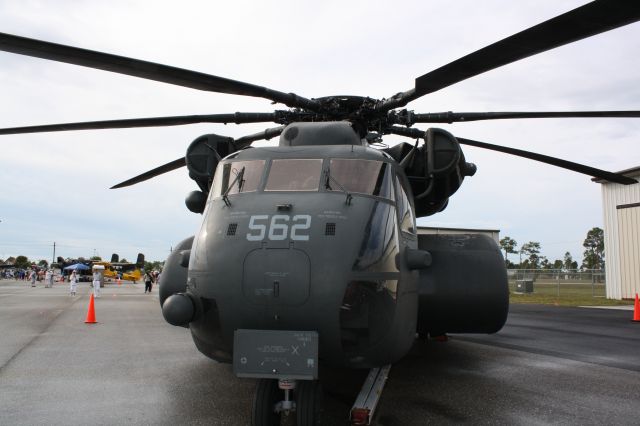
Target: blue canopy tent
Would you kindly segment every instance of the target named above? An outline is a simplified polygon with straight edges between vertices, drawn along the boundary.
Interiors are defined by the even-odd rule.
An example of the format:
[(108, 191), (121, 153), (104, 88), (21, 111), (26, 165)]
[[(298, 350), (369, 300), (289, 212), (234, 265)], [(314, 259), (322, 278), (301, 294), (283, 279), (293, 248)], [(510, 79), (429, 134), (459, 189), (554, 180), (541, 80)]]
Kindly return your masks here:
[(78, 263), (71, 265), (64, 268), (64, 270), (89, 270), (90, 268), (90, 267), (81, 263)]

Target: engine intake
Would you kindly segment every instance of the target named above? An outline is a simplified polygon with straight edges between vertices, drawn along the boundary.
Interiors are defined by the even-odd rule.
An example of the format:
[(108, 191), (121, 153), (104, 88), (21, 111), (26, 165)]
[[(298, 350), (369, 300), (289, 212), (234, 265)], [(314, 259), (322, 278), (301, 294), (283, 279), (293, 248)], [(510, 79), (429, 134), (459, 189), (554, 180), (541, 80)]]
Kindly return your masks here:
[(221, 159), (234, 151), (233, 138), (220, 136), (215, 134), (206, 134), (197, 138), (191, 143), (187, 149), (185, 157), (186, 165), (189, 171), (189, 177), (195, 181), (203, 192), (208, 193), (210, 185), (213, 179), (217, 165)]
[(414, 197), (416, 216), (420, 217), (434, 214), (443, 210), (447, 205), (449, 197), (457, 191), (465, 177), (474, 175), (476, 171), (476, 165), (466, 162), (459, 142), (452, 134), (442, 129), (430, 128), (425, 133), (425, 144), (419, 147), (413, 147), (409, 144), (405, 143), (397, 145), (387, 150), (390, 155), (404, 166)]

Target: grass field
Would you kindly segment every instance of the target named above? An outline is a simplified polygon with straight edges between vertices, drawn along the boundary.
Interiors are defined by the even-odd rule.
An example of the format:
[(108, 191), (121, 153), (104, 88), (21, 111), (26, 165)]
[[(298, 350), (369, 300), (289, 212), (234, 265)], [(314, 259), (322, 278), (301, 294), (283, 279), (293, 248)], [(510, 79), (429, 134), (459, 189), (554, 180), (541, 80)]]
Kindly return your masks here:
[(605, 283), (600, 283), (563, 281), (549, 280), (539, 279), (534, 281), (533, 286), (533, 293), (529, 293), (519, 294), (515, 292), (516, 288), (516, 284), (515, 280), (509, 280), (510, 298), (510, 303), (533, 303), (548, 304), (562, 306), (602, 306), (625, 305), (632, 305), (634, 301), (628, 300), (613, 300), (605, 298)]

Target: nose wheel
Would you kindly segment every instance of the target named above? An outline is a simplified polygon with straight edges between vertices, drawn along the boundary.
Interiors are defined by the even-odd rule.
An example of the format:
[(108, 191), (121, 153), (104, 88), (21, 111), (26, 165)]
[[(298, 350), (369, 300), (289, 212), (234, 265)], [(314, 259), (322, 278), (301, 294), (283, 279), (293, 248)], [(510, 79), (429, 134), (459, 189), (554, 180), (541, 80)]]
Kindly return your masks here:
[(296, 425), (301, 426), (317, 426), (322, 424), (323, 398), (322, 388), (319, 382), (310, 380), (260, 379), (257, 384), (253, 403), (252, 420), (252, 426), (267, 426), (280, 425), (281, 415), (296, 412)]
[(323, 406), (323, 396), (322, 387), (319, 381), (300, 381), (295, 391), (296, 411), (297, 426), (312, 426), (321, 425)]
[(254, 396), (252, 412), (252, 426), (275, 426), (280, 425), (280, 413), (276, 411), (276, 405), (280, 399), (280, 391), (278, 387), (278, 381), (273, 379), (260, 379), (257, 384), (256, 391)]

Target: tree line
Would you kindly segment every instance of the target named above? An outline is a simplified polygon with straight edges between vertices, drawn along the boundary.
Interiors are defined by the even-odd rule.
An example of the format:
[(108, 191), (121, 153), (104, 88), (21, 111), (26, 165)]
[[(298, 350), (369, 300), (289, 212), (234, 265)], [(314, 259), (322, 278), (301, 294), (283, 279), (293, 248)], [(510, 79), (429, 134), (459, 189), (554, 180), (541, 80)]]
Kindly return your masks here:
[[(0, 265), (10, 265), (13, 267), (20, 269), (27, 269), (35, 265), (39, 268), (48, 268), (50, 264), (47, 260), (43, 259), (37, 261), (31, 260), (26, 256), (20, 255), (16, 257), (10, 257), (5, 260), (0, 259)], [(149, 271), (157, 270), (161, 271), (165, 262), (157, 261), (144, 261), (144, 270)], [(76, 263), (84, 263), (89, 264), (93, 261), (102, 261), (101, 256), (93, 256), (88, 258), (81, 257), (74, 259), (67, 258), (65, 261), (67, 263), (71, 262)], [(127, 259), (124, 258), (119, 260), (120, 263), (128, 263)], [(58, 267), (54, 262), (51, 267)]]
[[(602, 229), (597, 226), (589, 230), (583, 243), (584, 250), (582, 262), (580, 266), (573, 258), (569, 251), (565, 252), (563, 259), (550, 260), (541, 254), (541, 244), (535, 241), (531, 241), (523, 244), (518, 248), (518, 244), (513, 238), (506, 236), (499, 241), (500, 246), (504, 253), (506, 267), (509, 269), (563, 269), (567, 270), (588, 269), (605, 269), (604, 234)], [(510, 261), (508, 257), (509, 253), (519, 255), (518, 263)]]

